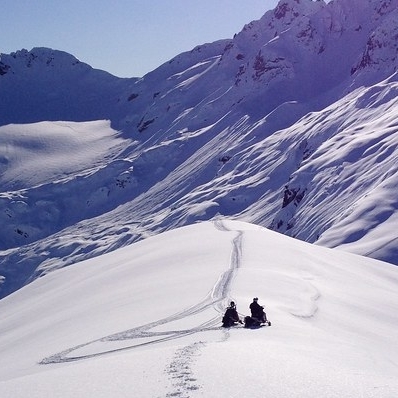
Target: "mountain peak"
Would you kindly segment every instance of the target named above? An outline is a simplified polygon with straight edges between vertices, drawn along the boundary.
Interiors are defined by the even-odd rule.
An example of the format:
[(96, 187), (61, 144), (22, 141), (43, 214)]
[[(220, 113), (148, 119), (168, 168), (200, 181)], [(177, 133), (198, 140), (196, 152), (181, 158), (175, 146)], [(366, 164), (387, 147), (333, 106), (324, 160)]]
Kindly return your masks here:
[[(398, 9), (396, 8), (385, 14), (386, 14), (375, 29), (370, 34), (366, 44), (366, 47), (357, 64), (352, 67), (352, 74), (361, 72), (367, 74), (370, 72), (393, 73), (397, 70), (398, 64), (398, 48), (396, 39), (398, 36)], [(384, 6), (377, 9), (377, 15), (384, 15), (384, 11), (388, 9), (385, 1)]]
[(283, 20), (285, 24), (288, 23), (301, 16), (308, 15), (319, 10), (320, 9), (327, 5), (323, 0), (311, 1), (313, 0), (280, 0), (273, 12), (274, 17), (279, 20)]
[(109, 115), (104, 114), (104, 110), (110, 106), (109, 102), (113, 103), (117, 101), (117, 83), (124, 80), (103, 71), (94, 69), (89, 65), (79, 61), (76, 57), (63, 51), (55, 50), (49, 48), (37, 47), (29, 51), (24, 49), (8, 54), (0, 54), (0, 88), (2, 92), (8, 94), (0, 96), (0, 125), (12, 123), (26, 123), (56, 120), (85, 121), (100, 119), (109, 119)]
[(7, 72), (20, 73), (27, 68), (33, 68), (38, 69), (60, 67), (64, 68), (70, 66), (80, 65), (80, 66), (84, 65), (84, 68), (91, 68), (86, 64), (82, 63), (74, 56), (66, 52), (43, 47), (37, 47), (30, 50), (22, 49), (9, 54), (0, 54), (0, 67), (2, 64), (2, 70)]

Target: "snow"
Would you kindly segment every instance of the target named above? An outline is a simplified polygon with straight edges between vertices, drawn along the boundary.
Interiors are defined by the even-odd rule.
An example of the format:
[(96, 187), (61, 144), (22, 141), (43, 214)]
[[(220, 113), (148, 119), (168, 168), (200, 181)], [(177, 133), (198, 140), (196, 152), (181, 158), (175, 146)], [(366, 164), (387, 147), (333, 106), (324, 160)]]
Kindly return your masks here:
[[(219, 219), (213, 222), (204, 222), (167, 232), (104, 255), (53, 272), (35, 281), (0, 301), (2, 320), (0, 327), (0, 395), (11, 398), (52, 396), (63, 397), (125, 397), (129, 396), (168, 397), (236, 397), (241, 396), (266, 397), (393, 397), (398, 390), (397, 375), (396, 315), (398, 308), (398, 270), (395, 266), (347, 253), (311, 245), (247, 223)], [(240, 328), (220, 329), (222, 313), (230, 299), (236, 300), (241, 316), (246, 315), (253, 296), (258, 296), (273, 326), (250, 330)]]
[(95, 121), (91, 122), (47, 122), (19, 125), (0, 126), (0, 184), (4, 190), (17, 190), (22, 188), (27, 189), (44, 183), (55, 182), (60, 179), (65, 179), (69, 175), (97, 168), (101, 166), (121, 152), (122, 146), (127, 141), (118, 137), (118, 133), (110, 127), (110, 121)]
[[(85, 65), (67, 53), (41, 48), (0, 56), (0, 182), (0, 314), (0, 396), (10, 398), (34, 397), (259, 397), (342, 397), (389, 398), (397, 396), (397, 353), (398, 267), (360, 255), (398, 264), (397, 237), (397, 134), (396, 13), (398, 2), (336, 0), (327, 4), (308, 0), (288, 0), (248, 25), (235, 38), (202, 45), (169, 61), (141, 79), (119, 79)], [(230, 299), (235, 301), (243, 318), (254, 295), (265, 305), (272, 326), (253, 330), (220, 328), (222, 315)]]
[(42, 48), (1, 55), (0, 68), (0, 180), (2, 189), (0, 193), (0, 297), (6, 296), (40, 275), (110, 251), (153, 235), (199, 221), (210, 220), (222, 215), (264, 226), (311, 243), (336, 248), (398, 264), (396, 244), (396, 181), (397, 135), (395, 119), (397, 111), (396, 39), (396, 12), (398, 1), (332, 1), (288, 0), (247, 26), (232, 39), (205, 44), (177, 56), (141, 79), (120, 79), (87, 66), (68, 53)]

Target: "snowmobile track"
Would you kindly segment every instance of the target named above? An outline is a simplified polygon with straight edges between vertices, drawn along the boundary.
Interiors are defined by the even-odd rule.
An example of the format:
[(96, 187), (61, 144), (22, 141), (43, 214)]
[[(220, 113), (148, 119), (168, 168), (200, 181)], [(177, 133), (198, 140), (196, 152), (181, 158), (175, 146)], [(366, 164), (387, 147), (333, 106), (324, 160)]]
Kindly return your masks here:
[[(237, 232), (236, 236), (232, 240), (232, 245), (230, 261), (229, 265), (226, 271), (221, 274), (210, 293), (200, 302), (179, 312), (162, 319), (127, 330), (103, 337), (99, 339), (84, 343), (48, 357), (40, 361), (40, 364), (52, 364), (77, 361), (92, 358), (154, 344), (158, 344), (163, 342), (180, 338), (196, 333), (224, 329), (219, 325), (221, 315), (227, 303), (231, 299), (229, 295), (236, 270), (241, 266), (243, 231), (230, 231), (221, 220), (215, 220), (214, 225), (218, 230), (228, 232)], [(151, 329), (201, 313), (202, 312), (212, 307), (217, 312), (213, 317), (193, 328), (184, 330), (173, 330), (157, 332), (152, 332)], [(72, 353), (89, 346), (95, 347), (92, 353), (77, 355), (71, 355)], [(135, 344), (122, 344), (127, 341), (135, 340)], [(115, 342), (115, 348), (109, 348), (110, 343)]]

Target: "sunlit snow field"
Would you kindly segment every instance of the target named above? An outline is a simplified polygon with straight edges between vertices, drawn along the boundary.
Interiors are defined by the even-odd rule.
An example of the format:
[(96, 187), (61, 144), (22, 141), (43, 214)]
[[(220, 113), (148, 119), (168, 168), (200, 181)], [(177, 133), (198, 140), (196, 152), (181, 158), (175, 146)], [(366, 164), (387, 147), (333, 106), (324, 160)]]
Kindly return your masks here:
[[(214, 397), (378, 397), (394, 397), (398, 389), (398, 349), (396, 342), (398, 299), (398, 270), (395, 266), (338, 251), (310, 245), (250, 224), (220, 219), (214, 222), (205, 222), (168, 232), (105, 255), (50, 273), (0, 301), (2, 320), (0, 324), (0, 395), (8, 398), (31, 397)], [(241, 317), (249, 313), (248, 306), (254, 296), (259, 296), (260, 303), (265, 305), (272, 326), (253, 330), (241, 327), (226, 329), (220, 327), (222, 314), (229, 301), (236, 300)]]
[(27, 124), (0, 126), (0, 183), (3, 190), (14, 190), (31, 188), (37, 185), (57, 182), (61, 180), (66, 180), (68, 176), (99, 167), (103, 165), (121, 151), (123, 140), (117, 136), (117, 132), (111, 129), (109, 121), (95, 121), (91, 122), (46, 122)]

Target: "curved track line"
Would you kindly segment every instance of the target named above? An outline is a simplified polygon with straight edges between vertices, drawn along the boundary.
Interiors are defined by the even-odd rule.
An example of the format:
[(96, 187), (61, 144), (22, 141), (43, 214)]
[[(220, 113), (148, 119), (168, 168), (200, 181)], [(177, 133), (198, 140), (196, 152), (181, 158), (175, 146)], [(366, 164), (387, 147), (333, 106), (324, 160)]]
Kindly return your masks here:
[(305, 319), (306, 318), (312, 318), (317, 314), (318, 308), (317, 301), (322, 297), (319, 291), (313, 284), (308, 281), (304, 281), (305, 285), (303, 290), (298, 296), (297, 300), (301, 303), (300, 308), (293, 310), (289, 310), (290, 314), (296, 317)]
[[(223, 311), (228, 301), (232, 282), (236, 271), (241, 265), (243, 231), (234, 231), (238, 234), (232, 241), (231, 257), (229, 267), (219, 278), (212, 289), (202, 301), (175, 314), (159, 320), (127, 330), (103, 337), (68, 349), (43, 359), (39, 364), (50, 364), (76, 361), (91, 358), (144, 346), (163, 342), (183, 337), (195, 333), (221, 329), (221, 326), (217, 326), (220, 322), (220, 315)], [(179, 330), (173, 330), (161, 332), (151, 332), (150, 330), (156, 327), (191, 316), (193, 316), (200, 313), (212, 307), (218, 312), (215, 316), (203, 323), (191, 329)], [(119, 342), (125, 340), (136, 340), (139, 339), (150, 339), (146, 341), (137, 342), (131, 345), (106, 349), (92, 353), (72, 356), (69, 355), (73, 352), (91, 345), (102, 343)], [(215, 220), (214, 227), (221, 231), (231, 231), (225, 226), (221, 220)]]

